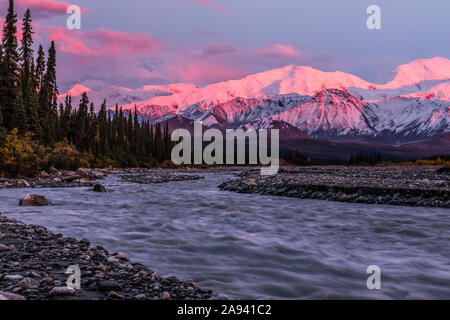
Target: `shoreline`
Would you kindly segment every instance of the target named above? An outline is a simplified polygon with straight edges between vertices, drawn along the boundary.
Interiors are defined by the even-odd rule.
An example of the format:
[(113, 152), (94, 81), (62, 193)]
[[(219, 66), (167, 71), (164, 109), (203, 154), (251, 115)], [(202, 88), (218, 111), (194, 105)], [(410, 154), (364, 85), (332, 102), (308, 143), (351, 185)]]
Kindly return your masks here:
[(318, 167), (290, 168), (282, 168), (276, 176), (260, 176), (258, 171), (252, 170), (243, 172), (236, 178), (225, 182), (218, 187), (222, 190), (243, 193), (251, 193), (265, 195), (293, 197), (307, 199), (328, 200), (341, 202), (392, 205), (433, 207), (450, 208), (450, 177), (448, 173), (439, 174), (436, 167), (372, 167), (318, 166)]
[[(18, 220), (5, 217), (0, 212), (0, 300), (59, 300), (63, 299), (76, 300), (149, 300), (171, 299), (180, 300), (207, 300), (213, 298), (213, 291), (200, 289), (193, 280), (181, 281), (173, 277), (163, 278), (142, 264), (134, 263), (123, 253), (110, 253), (101, 246), (91, 247), (89, 241), (84, 239), (79, 240), (54, 233), (41, 226), (35, 225), (28, 225)], [(81, 272), (81, 290), (66, 288), (66, 282), (71, 275), (66, 273), (68, 266), (78, 265)]]

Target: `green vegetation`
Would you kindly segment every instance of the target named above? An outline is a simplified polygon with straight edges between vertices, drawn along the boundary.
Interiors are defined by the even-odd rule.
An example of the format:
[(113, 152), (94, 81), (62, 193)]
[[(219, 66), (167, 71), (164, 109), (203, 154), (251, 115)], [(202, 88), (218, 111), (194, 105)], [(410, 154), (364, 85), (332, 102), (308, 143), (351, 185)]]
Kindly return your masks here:
[(39, 46), (36, 60), (33, 48), (33, 29), (30, 9), (25, 12), (22, 23), (22, 38), (19, 45), (17, 34), (17, 16), (14, 10), (14, 1), (10, 0), (7, 15), (4, 23), (2, 41), (0, 48), (0, 173), (4, 175), (32, 175), (43, 169), (52, 166), (62, 169), (75, 169), (79, 167), (101, 167), (108, 166), (131, 167), (138, 166), (151, 167), (169, 159), (172, 145), (167, 124), (163, 128), (158, 124), (154, 127), (148, 122), (139, 121), (137, 110), (130, 112), (116, 106), (115, 111), (107, 110), (105, 100), (98, 114), (94, 112), (95, 108), (84, 92), (77, 108), (73, 106), (71, 97), (67, 96), (64, 104), (57, 104), (58, 92), (56, 73), (56, 43), (51, 42), (46, 58), (43, 46)]

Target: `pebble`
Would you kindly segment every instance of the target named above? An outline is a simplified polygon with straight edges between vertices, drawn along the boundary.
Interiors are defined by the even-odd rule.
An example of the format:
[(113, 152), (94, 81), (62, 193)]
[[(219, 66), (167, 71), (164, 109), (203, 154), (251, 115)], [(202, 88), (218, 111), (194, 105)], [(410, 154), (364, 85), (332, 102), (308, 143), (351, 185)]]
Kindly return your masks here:
[(50, 291), (50, 295), (53, 296), (67, 296), (74, 295), (75, 293), (75, 289), (67, 287), (55, 287)]
[(0, 300), (26, 300), (26, 298), (24, 296), (12, 293), (0, 291)]
[(3, 278), (3, 280), (7, 280), (18, 281), (23, 279), (25, 278), (21, 275), (5, 275)]
[(118, 252), (116, 256), (117, 256), (117, 258), (127, 261), (129, 261), (130, 260), (126, 254), (122, 252)]
[(18, 285), (22, 290), (31, 289), (38, 287), (39, 283), (34, 279), (30, 278), (25, 278), (19, 282)]

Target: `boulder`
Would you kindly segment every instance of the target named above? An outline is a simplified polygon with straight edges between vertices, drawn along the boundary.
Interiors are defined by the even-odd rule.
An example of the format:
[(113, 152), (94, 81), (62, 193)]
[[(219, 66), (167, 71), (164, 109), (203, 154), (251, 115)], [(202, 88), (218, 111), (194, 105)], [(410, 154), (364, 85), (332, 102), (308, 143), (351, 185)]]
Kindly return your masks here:
[(31, 187), (30, 183), (27, 181), (23, 179), (19, 179), (18, 181), (17, 179), (17, 185), (20, 187), (27, 187), (27, 188)]
[(79, 176), (83, 178), (91, 178), (91, 173), (89, 169), (83, 168), (79, 168), (75, 173)]
[(26, 300), (26, 298), (20, 295), (7, 292), (4, 292), (0, 291), (0, 300)]
[(49, 170), (49, 172), (53, 175), (55, 175), (60, 176), (61, 174), (61, 172), (55, 168), (53, 167), (52, 166)]
[(48, 199), (43, 196), (34, 194), (27, 194), (24, 198), (20, 200), (19, 205), (22, 206), (47, 206), (51, 205), (51, 203)]
[(59, 177), (55, 177), (53, 180), (54, 183), (62, 183), (62, 179)]
[(50, 295), (53, 296), (70, 296), (75, 294), (75, 289), (67, 287), (55, 287), (50, 291)]
[(46, 171), (42, 171), (40, 174), (41, 177), (48, 178), (50, 176)]
[(30, 278), (25, 278), (18, 283), (18, 287), (22, 289), (22, 290), (33, 289), (38, 287), (39, 285), (38, 281), (34, 279)]
[(93, 191), (96, 192), (108, 192), (108, 190), (101, 184), (96, 184), (95, 186), (94, 184)]

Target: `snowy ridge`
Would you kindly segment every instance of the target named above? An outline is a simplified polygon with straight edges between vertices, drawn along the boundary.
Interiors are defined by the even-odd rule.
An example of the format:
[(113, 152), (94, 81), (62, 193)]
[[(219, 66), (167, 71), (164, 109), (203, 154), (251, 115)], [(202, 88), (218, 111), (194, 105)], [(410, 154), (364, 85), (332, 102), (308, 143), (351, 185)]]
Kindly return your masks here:
[(372, 84), (350, 74), (341, 72), (323, 72), (310, 67), (290, 66), (250, 75), (238, 80), (233, 80), (209, 85), (201, 88), (191, 84), (149, 85), (135, 90), (117, 87), (108, 87), (101, 91), (95, 92), (79, 84), (59, 97), (62, 102), (66, 94), (71, 94), (75, 105), (84, 90), (97, 107), (106, 99), (110, 108), (117, 103), (125, 109), (133, 109), (137, 105), (140, 115), (154, 122), (161, 122), (176, 115), (191, 120), (201, 121), (204, 126), (218, 126), (224, 128), (253, 127), (270, 123), (284, 123), (315, 137), (377, 136), (388, 135), (411, 138), (429, 136), (450, 132), (450, 60), (439, 57), (429, 59), (420, 59), (398, 67), (394, 79), (386, 84)]

